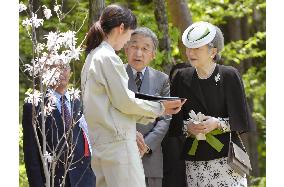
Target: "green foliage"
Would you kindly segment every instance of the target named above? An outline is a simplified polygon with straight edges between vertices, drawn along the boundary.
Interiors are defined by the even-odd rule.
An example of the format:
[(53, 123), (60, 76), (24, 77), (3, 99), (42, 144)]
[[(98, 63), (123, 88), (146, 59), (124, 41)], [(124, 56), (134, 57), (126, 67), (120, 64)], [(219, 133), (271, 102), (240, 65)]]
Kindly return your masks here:
[(225, 64), (229, 64), (233, 62), (239, 64), (243, 61), (247, 59), (251, 59), (256, 58), (265, 57), (266, 53), (265, 49), (261, 48), (261, 44), (262, 46), (265, 41), (266, 37), (266, 33), (264, 32), (258, 32), (253, 36), (251, 37), (247, 40), (240, 40), (231, 42), (226, 45), (222, 53), (222, 57), (224, 58)]
[[(178, 41), (180, 37), (180, 35), (179, 30), (175, 27), (173, 25), (170, 21), (169, 24), (169, 34), (171, 38), (171, 54), (168, 54), (164, 51), (157, 51), (156, 57), (155, 58), (150, 64), (150, 66), (154, 68), (162, 71), (165, 67), (167, 62), (171, 61), (171, 57), (180, 58), (180, 53), (178, 47)], [(155, 19), (154, 13), (154, 6), (153, 2), (152, 2), (148, 4), (140, 4), (137, 2), (135, 2), (131, 5), (136, 8), (132, 10), (137, 17), (138, 22), (138, 26), (148, 27), (149, 28), (154, 32), (155, 32), (158, 38), (162, 38), (163, 31), (162, 33), (162, 31), (158, 29), (158, 26)]]
[(258, 143), (258, 153), (259, 158), (258, 163), (260, 168), (261, 168), (260, 172), (260, 176), (265, 176), (266, 150), (266, 117), (266, 108), (265, 104), (266, 90), (266, 85), (265, 74), (266, 70), (265, 66), (263, 66), (259, 68), (257, 67), (252, 67), (243, 75), (244, 85), (246, 92), (247, 97), (251, 99), (253, 103), (253, 116), (255, 123), (256, 121), (258, 136)]
[[(266, 79), (265, 75), (266, 71), (266, 63), (265, 58), (266, 54), (265, 45), (266, 36), (265, 29), (265, 14), (266, 2), (263, 0), (213, 0), (209, 1), (203, 0), (190, 0), (188, 4), (193, 21), (204, 20), (226, 28), (228, 22), (232, 19), (247, 18), (249, 26), (248, 34), (249, 38), (245, 40), (232, 41), (226, 40), (226, 44), (222, 54), (225, 65), (239, 66), (243, 63), (251, 62), (244, 71), (243, 77), (245, 89), (248, 98), (253, 104), (253, 116), (258, 128), (258, 151), (260, 172), (260, 176), (265, 176), (265, 165), (266, 151), (265, 147), (266, 129), (266, 107), (265, 103), (266, 99)], [(64, 11), (72, 10), (59, 24), (58, 18), (54, 17), (44, 23), (41, 33), (43, 35), (58, 28), (60, 31), (73, 30), (77, 31), (78, 43), (82, 43), (88, 31), (88, 20), (84, 20), (88, 14), (89, 1), (85, 0), (72, 0), (68, 1), (64, 1)], [(122, 4), (128, 4), (137, 17), (138, 25), (148, 27), (156, 33), (160, 39), (163, 33), (158, 29), (154, 14), (154, 6), (153, 2), (143, 3), (137, 0), (131, 1), (127, 0), (115, 1)], [(171, 54), (167, 54), (163, 51), (158, 51), (155, 59), (151, 64), (152, 67), (159, 70), (165, 70), (169, 58), (174, 57), (176, 61), (179, 61), (180, 55), (180, 51), (178, 47), (178, 42), (182, 35), (177, 28), (173, 27), (173, 23), (169, 21), (169, 33), (171, 41)], [(30, 62), (32, 58), (32, 44), (24, 28), (19, 26), (20, 57), (24, 63)], [(31, 82), (22, 70), (23, 63), (20, 61), (20, 120), (21, 122), (22, 106), (26, 89), (30, 87)], [(80, 87), (80, 73), (86, 57), (83, 52), (79, 62), (71, 63), (73, 74), (70, 80), (74, 80), (72, 84), (76, 87)], [(19, 144), (20, 152), (20, 186), (28, 186), (24, 168), (22, 148), (22, 134), (20, 134), (20, 140)], [(260, 178), (251, 178), (251, 187), (265, 187), (266, 177)], [(46, 4), (48, 8), (53, 9), (52, 1), (48, 0), (42, 0), (41, 3)], [(123, 62), (127, 62), (123, 49), (119, 54)], [(25, 13), (21, 13), (19, 19), (19, 25), (26, 17)], [(226, 37), (228, 33), (226, 29), (222, 29)], [(106, 5), (114, 1), (107, 0)], [(22, 1), (27, 4), (27, 0)], [(61, 4), (60, 0), (57, 4)]]
[(266, 5), (265, 2), (261, 2), (261, 3), (257, 0), (239, 0), (235, 1), (223, 0), (213, 0), (209, 1), (205, 0), (193, 0), (189, 2), (188, 6), (192, 13), (193, 21), (199, 21), (201, 20), (210, 22), (214, 24), (225, 24), (226, 22), (226, 18), (240, 18), (253, 13), (254, 9), (265, 9)]
[(26, 187), (30, 186), (28, 184), (28, 180), (26, 175), (26, 171), (24, 162), (23, 145), (23, 139), (22, 126), (20, 123), (19, 128), (20, 128), (19, 133), (19, 181), (20, 187)]
[(250, 187), (266, 187), (266, 177), (255, 177), (257, 178), (251, 177), (251, 183)]

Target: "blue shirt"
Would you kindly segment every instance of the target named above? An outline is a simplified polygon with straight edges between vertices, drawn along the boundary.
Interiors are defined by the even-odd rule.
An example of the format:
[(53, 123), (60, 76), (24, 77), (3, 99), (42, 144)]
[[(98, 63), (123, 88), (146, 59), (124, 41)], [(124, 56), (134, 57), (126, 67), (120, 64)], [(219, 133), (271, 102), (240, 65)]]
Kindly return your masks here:
[[(53, 91), (54, 96), (55, 94), (56, 100), (56, 105), (60, 113), (61, 113), (62, 106), (61, 104), (61, 100), (60, 100), (62, 96), (61, 94), (55, 91)], [(65, 95), (67, 99), (64, 100), (64, 101), (67, 106), (70, 113), (71, 113), (71, 108), (70, 95), (68, 91), (66, 91), (64, 95)]]

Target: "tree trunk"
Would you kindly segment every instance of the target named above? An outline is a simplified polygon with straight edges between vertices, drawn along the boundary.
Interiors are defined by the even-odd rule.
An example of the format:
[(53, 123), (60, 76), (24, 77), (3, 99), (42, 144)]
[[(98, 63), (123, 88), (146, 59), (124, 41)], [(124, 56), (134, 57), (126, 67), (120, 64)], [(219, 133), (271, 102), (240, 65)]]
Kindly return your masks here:
[[(249, 34), (250, 28), (248, 23), (248, 19), (247, 16), (243, 16), (245, 17), (242, 17), (240, 21), (241, 21), (241, 25), (242, 39), (244, 40), (248, 40), (250, 36), (250, 32)], [(252, 59), (247, 59), (243, 61), (241, 65), (242, 65), (244, 72), (246, 72), (252, 65)]]
[(187, 58), (185, 52), (185, 47), (182, 43), (181, 38), (182, 34), (187, 27), (192, 24), (192, 18), (190, 12), (188, 8), (188, 5), (186, 0), (167, 0), (167, 3), (173, 25), (174, 26), (178, 28), (180, 32), (179, 42), (178, 45), (181, 55), (181, 57), (183, 61), (187, 61)]
[(160, 50), (165, 52), (168, 56), (165, 63), (167, 64), (171, 64), (172, 63), (171, 50), (170, 38), (168, 30), (168, 22), (165, 5), (165, 1), (163, 0), (153, 0), (155, 8), (154, 11), (155, 17), (158, 27), (159, 31), (163, 32), (161, 38), (159, 38), (159, 48)]
[(161, 38), (159, 40), (159, 49), (162, 50), (170, 51), (170, 42), (168, 30), (168, 22), (165, 7), (165, 1), (163, 0), (154, 0), (154, 7), (155, 5), (154, 13), (155, 17), (158, 27), (159, 30), (163, 33)]
[(89, 0), (89, 22), (88, 20), (89, 29), (98, 19), (99, 21), (99, 18), (102, 12), (105, 7), (105, 1), (103, 0)]
[[(228, 41), (237, 41), (242, 39), (241, 34), (242, 34), (241, 29), (241, 22), (239, 18), (233, 18), (231, 17), (227, 19), (227, 35)], [(242, 66), (241, 65), (242, 63), (238, 64), (230, 64), (232, 65), (238, 69), (241, 74), (245, 73), (244, 72), (244, 70)]]
[(158, 26), (159, 31), (163, 32), (161, 38), (159, 38), (159, 49), (162, 51), (164, 51), (166, 56), (167, 56), (166, 60), (163, 64), (163, 70), (164, 68), (165, 72), (169, 72), (173, 62), (173, 59), (171, 53), (171, 44), (168, 27), (169, 27), (167, 14), (166, 9), (165, 0), (153, 0), (155, 8), (154, 7), (154, 11), (156, 22)]

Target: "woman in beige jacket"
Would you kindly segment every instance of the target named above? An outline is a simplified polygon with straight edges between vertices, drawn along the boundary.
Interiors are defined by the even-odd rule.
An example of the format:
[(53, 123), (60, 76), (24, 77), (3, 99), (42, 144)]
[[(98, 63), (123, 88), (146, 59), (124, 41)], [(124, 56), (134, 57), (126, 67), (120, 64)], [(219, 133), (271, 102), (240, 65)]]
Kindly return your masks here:
[(162, 114), (174, 114), (180, 111), (182, 104), (181, 100), (154, 102), (137, 99), (134, 93), (128, 89), (128, 76), (122, 61), (116, 54), (115, 51), (119, 51), (130, 38), (131, 34), (136, 27), (136, 18), (130, 10), (117, 5), (111, 5), (105, 8), (99, 20), (91, 28), (87, 36), (87, 46), (86, 51), (88, 55), (81, 73), (81, 81), (84, 112), (89, 128), (94, 150), (92, 165), (96, 175), (97, 181), (96, 187), (145, 187), (145, 177), (136, 141), (136, 122), (142, 123), (146, 124)]

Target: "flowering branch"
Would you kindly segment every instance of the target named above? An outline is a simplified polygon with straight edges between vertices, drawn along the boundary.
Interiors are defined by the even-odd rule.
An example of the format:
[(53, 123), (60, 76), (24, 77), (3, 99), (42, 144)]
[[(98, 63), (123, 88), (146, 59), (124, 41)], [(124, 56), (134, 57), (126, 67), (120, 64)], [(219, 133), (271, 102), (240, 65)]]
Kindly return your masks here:
[[(25, 12), (27, 16), (21, 23), (32, 43), (32, 58), (31, 62), (25, 64), (21, 57), (20, 60), (23, 65), (23, 72), (27, 72), (32, 78), (32, 89), (27, 89), (25, 102), (32, 104), (32, 124), (41, 160), (47, 187), (54, 186), (55, 168), (58, 163), (63, 161), (59, 159), (64, 153), (66, 160), (63, 160), (66, 170), (64, 176), (60, 182), (64, 187), (65, 181), (65, 177), (73, 162), (73, 153), (77, 142), (68, 141), (73, 137), (71, 128), (64, 132), (63, 136), (57, 138), (58, 143), (55, 147), (47, 144), (46, 136), (47, 134), (45, 124), (45, 122), (48, 116), (55, 122), (55, 118), (51, 115), (56, 107), (56, 97), (46, 90), (51, 87), (56, 89), (56, 85), (58, 85), (60, 73), (60, 67), (69, 66), (69, 63), (74, 60), (79, 60), (82, 51), (81, 47), (83, 42), (78, 45), (76, 35), (83, 25), (87, 17), (85, 19), (77, 32), (69, 30), (65, 32), (61, 32), (57, 29), (55, 32), (51, 31), (43, 37), (43, 42), (38, 42), (36, 30), (43, 26), (43, 24), (53, 16), (51, 10), (45, 5), (34, 12), (32, 3), (27, 6), (20, 2), (19, 7), (19, 12)], [(59, 22), (74, 9), (78, 2), (65, 14), (62, 13), (63, 1), (61, 5), (57, 5), (57, 0), (54, 9)], [(78, 89), (70, 88), (69, 91), (72, 101), (80, 98), (80, 92)], [(38, 18), (38, 13), (42, 10), (43, 12), (44, 18)], [(36, 78), (40, 81), (36, 86), (35, 81)], [(39, 136), (42, 136), (42, 142), (39, 141)], [(73, 112), (71, 109), (71, 118), (73, 119)], [(38, 86), (40, 90), (35, 89)], [(73, 124), (75, 124), (72, 119)]]

